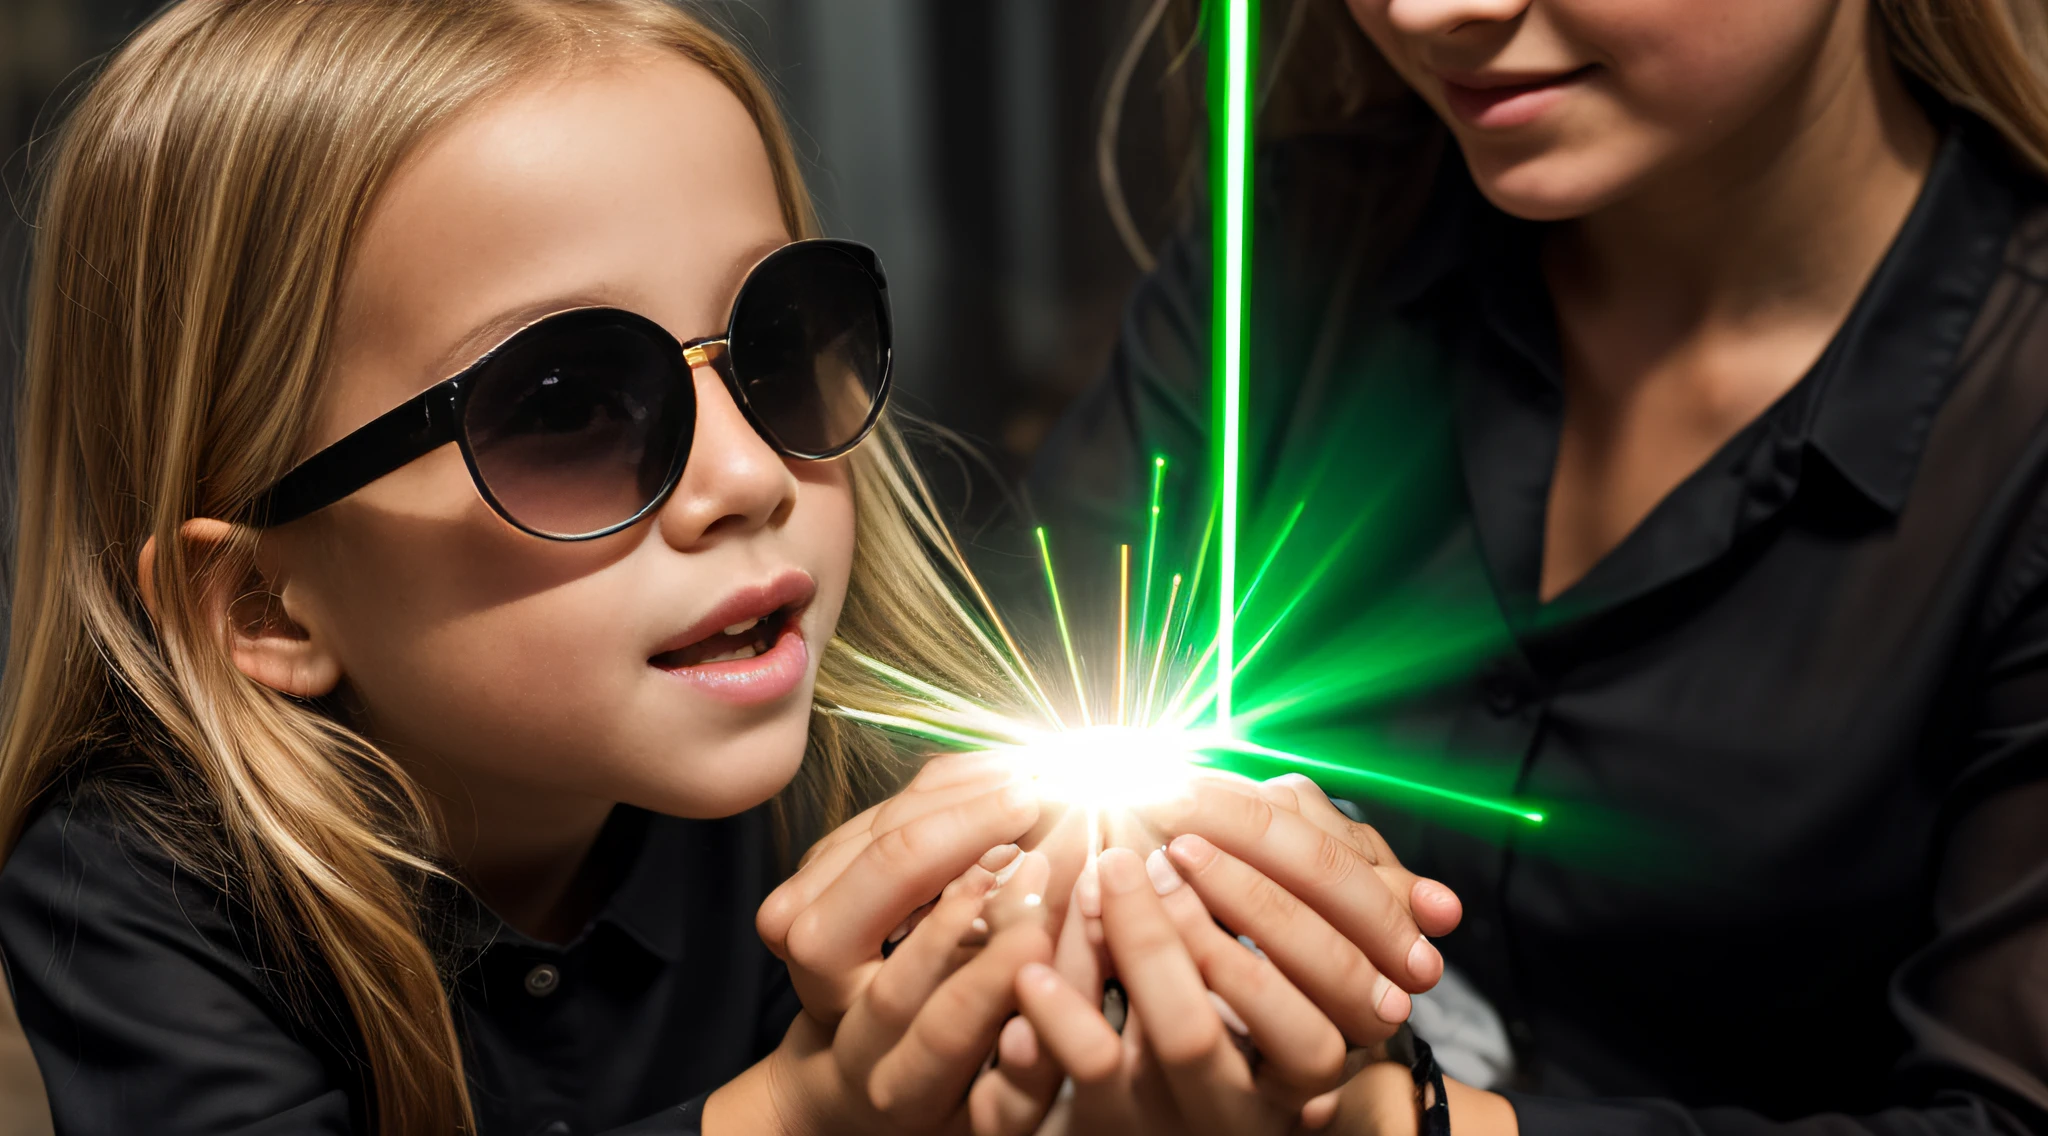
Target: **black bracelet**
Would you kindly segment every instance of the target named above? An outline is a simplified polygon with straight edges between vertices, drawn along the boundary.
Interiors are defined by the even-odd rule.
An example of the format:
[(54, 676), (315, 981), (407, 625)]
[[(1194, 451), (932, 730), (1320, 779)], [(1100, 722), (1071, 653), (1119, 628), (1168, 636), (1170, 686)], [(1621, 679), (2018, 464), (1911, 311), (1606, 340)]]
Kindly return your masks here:
[(1446, 1093), (1441, 1070), (1428, 1043), (1418, 1036), (1404, 1023), (1394, 1037), (1390, 1038), (1386, 1047), (1389, 1058), (1409, 1066), (1415, 1090), (1419, 1117), (1418, 1136), (1449, 1136), (1450, 1126)]

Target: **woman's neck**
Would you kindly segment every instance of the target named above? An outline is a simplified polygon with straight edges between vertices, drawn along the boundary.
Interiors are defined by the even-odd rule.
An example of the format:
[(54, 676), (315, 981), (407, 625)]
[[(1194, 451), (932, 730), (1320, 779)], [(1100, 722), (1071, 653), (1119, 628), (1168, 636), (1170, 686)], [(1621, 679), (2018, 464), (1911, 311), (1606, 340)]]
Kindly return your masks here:
[(1684, 336), (1688, 330), (1821, 319), (1832, 328), (1846, 313), (1913, 205), (1938, 142), (1937, 133), (1890, 63), (1880, 34), (1839, 34), (1804, 82), (1784, 93), (1750, 124), (1697, 159), (1675, 168), (1621, 201), (1560, 229), (1548, 255), (1552, 281), (1591, 306), (1627, 311), (1634, 326)]

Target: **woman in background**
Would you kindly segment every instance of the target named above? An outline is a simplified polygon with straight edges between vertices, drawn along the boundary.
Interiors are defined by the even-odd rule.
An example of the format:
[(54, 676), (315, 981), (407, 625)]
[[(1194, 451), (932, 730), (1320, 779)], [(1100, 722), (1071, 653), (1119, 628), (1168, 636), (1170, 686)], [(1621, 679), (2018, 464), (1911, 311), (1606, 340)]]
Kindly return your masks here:
[[(1372, 641), (1371, 613), (1407, 600), (1490, 619), (1499, 630), (1483, 660), (1332, 717), (1365, 746), (1425, 756), (1471, 788), (1545, 804), (1542, 829), (1490, 828), (1376, 806), (1374, 820), (1401, 858), (1461, 894), (1468, 920), (1444, 951), (1508, 1022), (1518, 1068), (1492, 1085), (1448, 1084), (1448, 1123), (1458, 1133), (2014, 1133), (2048, 1131), (2048, 645), (2048, 76), (2048, 10), (2036, 0), (1307, 0), (1267, 6), (1268, 92), (1256, 193), (1246, 498), (1286, 501), (1288, 464), (1337, 453), (1356, 472), (1337, 497), (1369, 519), (1370, 564), (1324, 586), (1320, 617), (1296, 617), (1291, 647), (1312, 660), (1320, 640)], [(1209, 251), (1202, 227), (1169, 243), (1135, 297), (1107, 377), (1055, 434), (1032, 482), (1041, 513), (1131, 540), (1120, 519), (1142, 516), (1152, 454), (1207, 456)], [(1393, 1066), (1354, 1081), (1337, 1111), (1343, 1130), (1408, 1134), (1421, 1124), (1409, 1071)], [(1404, 507), (1365, 513), (1392, 488)]]

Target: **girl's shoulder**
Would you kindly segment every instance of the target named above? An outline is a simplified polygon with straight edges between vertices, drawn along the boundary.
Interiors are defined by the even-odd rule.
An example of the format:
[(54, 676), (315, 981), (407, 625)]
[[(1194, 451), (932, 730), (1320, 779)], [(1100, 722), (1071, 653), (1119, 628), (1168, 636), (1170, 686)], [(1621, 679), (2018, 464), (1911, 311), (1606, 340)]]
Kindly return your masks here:
[(169, 848), (152, 831), (149, 794), (87, 780), (50, 793), (0, 868), (0, 943), (21, 1024), (41, 1069), (59, 1131), (225, 1130), (254, 1105), (302, 1118), (305, 1131), (350, 1132), (363, 1103), (346, 1017), (318, 968), (286, 966), (256, 934), (247, 903), (223, 874)]

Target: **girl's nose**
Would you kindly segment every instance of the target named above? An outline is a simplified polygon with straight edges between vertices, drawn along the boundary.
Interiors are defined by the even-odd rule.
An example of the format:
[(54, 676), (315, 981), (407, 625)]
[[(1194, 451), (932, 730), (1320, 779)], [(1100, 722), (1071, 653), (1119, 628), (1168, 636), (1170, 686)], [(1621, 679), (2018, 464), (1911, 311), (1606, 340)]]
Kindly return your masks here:
[(692, 446), (682, 478), (657, 519), (665, 540), (676, 549), (694, 549), (727, 533), (738, 534), (780, 523), (794, 505), (799, 483), (782, 456), (761, 437), (738, 407), (721, 377), (707, 364), (692, 369), (698, 405)]
[(1387, 21), (1398, 32), (1409, 35), (1446, 35), (1475, 24), (1505, 23), (1520, 18), (1532, 4), (1533, 0), (1387, 0)]

